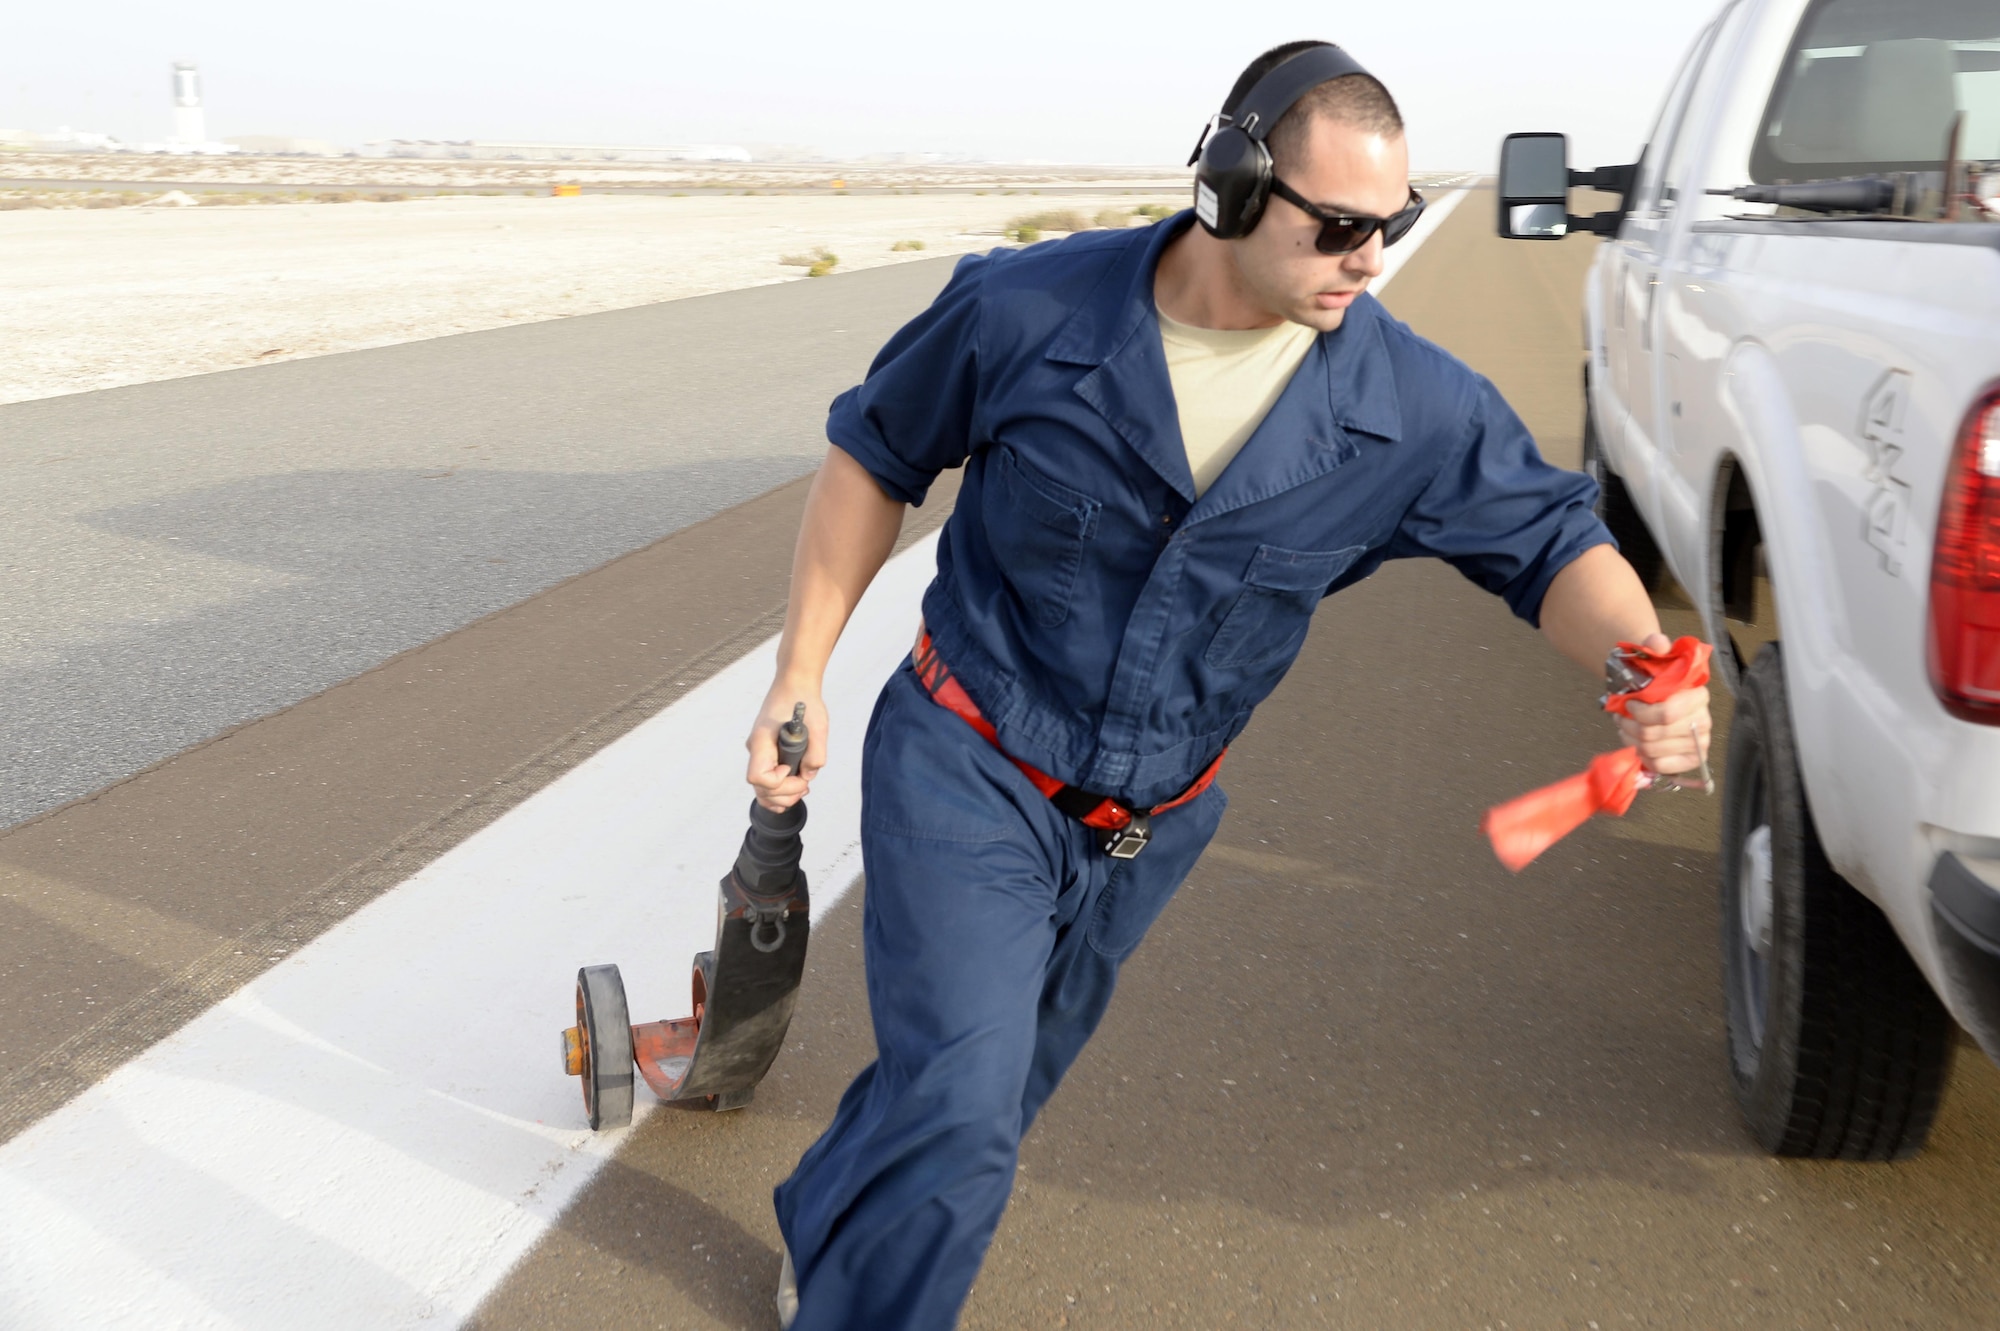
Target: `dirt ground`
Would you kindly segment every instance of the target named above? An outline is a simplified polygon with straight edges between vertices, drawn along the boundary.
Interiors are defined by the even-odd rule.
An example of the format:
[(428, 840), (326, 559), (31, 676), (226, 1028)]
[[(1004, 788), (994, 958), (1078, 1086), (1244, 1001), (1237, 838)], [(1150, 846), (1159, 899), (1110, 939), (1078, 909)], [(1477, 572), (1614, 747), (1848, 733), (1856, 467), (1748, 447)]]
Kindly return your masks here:
[(1106, 211), (1127, 222), (1139, 204), (1183, 206), (1184, 194), (1158, 188), (1093, 194), (813, 194), (734, 196), (435, 197), (402, 201), (219, 207), (33, 208), (0, 212), (0, 389), (0, 404), (650, 303), (730, 289), (806, 278), (808, 267), (782, 262), (832, 252), (837, 272), (1009, 245), (1004, 229), (1016, 218), (1047, 210), (1072, 210), (1091, 220)]
[(127, 153), (109, 154), (9, 152), (0, 155), (0, 179), (20, 179), (349, 187), (524, 188), (563, 182), (670, 189), (826, 189), (841, 185), (858, 190), (893, 188), (1016, 189), (1149, 189), (1183, 181), (1186, 173), (1172, 168), (1045, 164), (868, 162), (820, 163), (695, 161), (668, 163), (593, 160), (537, 161), (230, 155), (209, 157)]
[[(1179, 169), (1044, 165), (505, 162), (6, 153), (0, 160), (0, 379), (1, 404), (633, 306), (807, 277), (815, 260), (825, 274), (1022, 243), (1009, 229), (1035, 214), (1074, 213), (1087, 225), (1142, 224), (1138, 210), (1185, 207), (1188, 173)], [(552, 198), (550, 186), (564, 181), (598, 192)], [(1458, 176), (1425, 176), (1419, 185), (1454, 185)], [(1042, 236), (1061, 234), (1064, 224), (1042, 219)]]

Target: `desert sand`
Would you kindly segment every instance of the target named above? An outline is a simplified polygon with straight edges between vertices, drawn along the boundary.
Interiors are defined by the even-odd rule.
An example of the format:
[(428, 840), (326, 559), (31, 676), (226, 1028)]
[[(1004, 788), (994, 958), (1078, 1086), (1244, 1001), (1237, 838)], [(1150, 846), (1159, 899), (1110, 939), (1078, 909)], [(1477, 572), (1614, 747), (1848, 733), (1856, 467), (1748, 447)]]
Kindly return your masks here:
[[(781, 262), (825, 249), (838, 257), (835, 272), (994, 248), (1010, 220), (1048, 209), (1074, 210), (1087, 219), (1151, 202), (1181, 207), (1180, 193), (1115, 191), (1097, 195), (898, 195), (442, 197), (403, 201), (228, 206), (26, 209), (0, 215), (0, 404), (649, 303), (735, 288), (807, 278), (807, 268)], [(920, 241), (923, 249), (891, 249), (898, 242)]]
[[(633, 306), (761, 284), (809, 279), (807, 263), (831, 253), (833, 274), (1020, 243), (1008, 228), (1034, 214), (1074, 213), (1081, 221), (1040, 226), (1045, 236), (1071, 225), (1138, 225), (1137, 208), (1180, 209), (1188, 198), (1186, 171), (1084, 167), (615, 165), (161, 157), (7, 156), (0, 188), (0, 404)], [(437, 188), (537, 191), (302, 203), (312, 185), (380, 193)], [(288, 202), (218, 202), (198, 191), (235, 186), (287, 191)], [(548, 182), (568, 179), (611, 192), (551, 198)], [(190, 207), (141, 202), (171, 196)], [(178, 180), (198, 196), (168, 190)]]
[(289, 157), (7, 152), (0, 156), (0, 181), (132, 182), (187, 182), (217, 185), (359, 188), (545, 189), (556, 182), (668, 190), (741, 189), (818, 190), (841, 186), (857, 190), (895, 189), (1028, 190), (1043, 188), (1106, 190), (1180, 188), (1188, 173), (1174, 168), (1005, 163), (843, 162), (691, 162), (659, 163), (593, 160), (527, 161), (381, 157)]

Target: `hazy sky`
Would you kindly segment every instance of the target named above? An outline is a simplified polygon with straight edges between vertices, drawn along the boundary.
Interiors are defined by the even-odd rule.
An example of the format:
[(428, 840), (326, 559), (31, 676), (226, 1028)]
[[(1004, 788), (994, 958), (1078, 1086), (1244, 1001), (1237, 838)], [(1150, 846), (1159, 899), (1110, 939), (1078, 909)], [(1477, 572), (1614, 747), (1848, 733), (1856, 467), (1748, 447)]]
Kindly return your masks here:
[(88, 5), (29, 0), (9, 18), (0, 52), (0, 127), (93, 129), (133, 141), (169, 133), (169, 62), (182, 57), (201, 63), (210, 135), (283, 134), (354, 143), (377, 138), (471, 138), (623, 143), (729, 142), (807, 144), (837, 156), (882, 151), (945, 152), (1008, 160), (1179, 163), (1241, 66), (1265, 47), (1300, 37), (1338, 41), (1385, 81), (1404, 107), (1418, 169), (1490, 167), (1508, 130), (1567, 130), (1578, 166), (1632, 160), (1674, 66), (1719, 3), (1502, 4), (1483, 0), (1374, 0), (1366, 4), (1159, 4), (1145, 6), (1097, 0), (989, 6), (781, 0), (753, 6), (589, 0), (577, 5), (354, 0), (339, 5), (241, 0), (110, 0)]

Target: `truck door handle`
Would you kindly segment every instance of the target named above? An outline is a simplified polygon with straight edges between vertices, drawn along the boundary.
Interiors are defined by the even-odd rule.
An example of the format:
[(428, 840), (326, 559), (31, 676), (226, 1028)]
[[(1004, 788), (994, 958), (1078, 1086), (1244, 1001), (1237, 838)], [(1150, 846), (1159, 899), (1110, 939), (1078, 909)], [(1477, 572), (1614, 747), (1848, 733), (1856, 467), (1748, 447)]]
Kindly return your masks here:
[(1648, 351), (1652, 350), (1653, 338), (1653, 316), (1660, 284), (1658, 271), (1655, 270), (1647, 275), (1647, 289), (1644, 312), (1642, 317), (1641, 336), (1642, 350)]

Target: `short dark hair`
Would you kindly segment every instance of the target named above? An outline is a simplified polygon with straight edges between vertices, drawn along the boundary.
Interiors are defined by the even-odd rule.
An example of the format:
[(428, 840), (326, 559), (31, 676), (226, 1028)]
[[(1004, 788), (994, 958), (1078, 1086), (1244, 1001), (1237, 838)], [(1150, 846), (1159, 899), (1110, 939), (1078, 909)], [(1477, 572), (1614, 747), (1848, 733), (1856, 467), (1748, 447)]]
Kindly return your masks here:
[[(1276, 164), (1295, 163), (1302, 147), (1307, 125), (1314, 117), (1323, 118), (1390, 138), (1404, 133), (1404, 124), (1395, 100), (1381, 82), (1368, 74), (1352, 74), (1329, 80), (1313, 87), (1288, 109), (1269, 133), (1267, 143)], [(1328, 43), (1306, 40), (1286, 43), (1264, 52), (1245, 68), (1232, 87), (1221, 109), (1231, 115), (1261, 78), (1292, 55)]]

